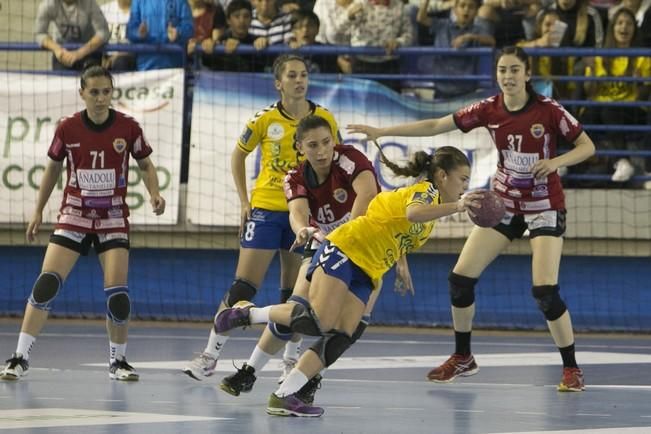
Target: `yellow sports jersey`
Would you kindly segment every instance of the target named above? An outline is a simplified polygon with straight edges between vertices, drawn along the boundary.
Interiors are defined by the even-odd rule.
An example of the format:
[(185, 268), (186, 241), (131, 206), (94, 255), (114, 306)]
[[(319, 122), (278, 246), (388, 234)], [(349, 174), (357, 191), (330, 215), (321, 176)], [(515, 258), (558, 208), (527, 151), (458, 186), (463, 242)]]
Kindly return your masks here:
[(423, 223), (410, 223), (406, 217), (406, 209), (411, 204), (436, 204), (440, 203), (439, 193), (430, 182), (424, 181), (389, 192), (381, 192), (369, 204), (366, 214), (344, 224), (329, 234), (327, 238), (345, 254), (375, 282), (393, 266), (400, 257), (420, 247), (427, 241), (434, 226), (434, 221)]
[[(294, 145), (294, 136), (300, 119), (295, 119), (284, 109), (280, 101), (257, 113), (248, 123), (237, 144), (240, 149), (248, 153), (252, 152), (259, 144), (261, 151), (260, 170), (251, 193), (251, 207), (273, 211), (289, 211), (283, 190), (283, 180), (287, 172), (297, 166), (304, 159), (298, 155)], [(331, 127), (332, 133), (337, 143), (341, 143), (341, 139), (336, 122), (332, 114), (326, 109), (308, 101), (311, 109), (310, 113), (322, 117), (327, 120)]]
[[(610, 72), (606, 71), (603, 57), (594, 57), (594, 76), (629, 76), (628, 69), (628, 64), (630, 60), (636, 63), (631, 76), (646, 77), (651, 78), (651, 58), (647, 57), (638, 57), (630, 59), (626, 57), (619, 57), (611, 58)], [(642, 83), (610, 81), (606, 82), (597, 82), (595, 94), (593, 98), (596, 101), (608, 102), (609, 101), (633, 101), (637, 100), (638, 94), (638, 88)], [(592, 75), (591, 71), (585, 75)]]

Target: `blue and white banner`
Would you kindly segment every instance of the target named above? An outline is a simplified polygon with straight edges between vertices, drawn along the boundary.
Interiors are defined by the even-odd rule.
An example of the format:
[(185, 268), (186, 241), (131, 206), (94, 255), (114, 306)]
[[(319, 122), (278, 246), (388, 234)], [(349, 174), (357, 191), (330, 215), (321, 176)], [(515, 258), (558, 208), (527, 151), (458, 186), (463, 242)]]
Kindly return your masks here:
[[(240, 206), (230, 171), (230, 156), (246, 123), (255, 113), (280, 99), (270, 75), (240, 74), (202, 72), (197, 75), (194, 92), (187, 216), (191, 223), (202, 225), (235, 226), (239, 224)], [(399, 95), (372, 81), (344, 77), (340, 79), (310, 79), (308, 98), (331, 111), (338, 123), (345, 143), (354, 145), (365, 152), (374, 163), (383, 189), (392, 189), (409, 181), (391, 176), (391, 172), (380, 164), (378, 153), (372, 143), (366, 143), (362, 137), (348, 135), (345, 130), (346, 124), (392, 125), (417, 120), (444, 116), (483, 97), (479, 95), (472, 99), (451, 100), (444, 103), (423, 102)], [(388, 137), (379, 140), (386, 156), (399, 163), (405, 161), (417, 150), (431, 151), (440, 146), (453, 145), (466, 151), (472, 162), (471, 189), (486, 186), (496, 167), (497, 155), (489, 134), (482, 128), (467, 134), (457, 131), (439, 136), (422, 138)], [(458, 216), (462, 220), (438, 225), (437, 236), (465, 236), (470, 226), (463, 216)], [(250, 188), (257, 175), (259, 152), (247, 158), (247, 177)]]
[[(38, 188), (48, 159), (47, 154), (58, 120), (85, 108), (79, 94), (79, 78), (75, 76), (63, 76), (41, 73), (1, 72), (0, 77), (0, 136), (4, 140), (0, 152), (0, 202), (4, 205), (0, 210), (0, 223), (26, 223), (31, 217), (36, 204)], [(151, 158), (157, 167), (162, 196), (167, 200), (166, 212), (161, 216), (153, 216), (149, 203), (149, 197), (135, 161), (131, 161), (127, 201), (131, 210), (130, 222), (138, 224), (176, 224), (178, 219), (179, 192), (183, 113), (184, 75), (182, 68), (165, 70), (127, 73), (116, 75), (113, 96), (113, 108), (135, 118), (141, 125), (148, 140), (154, 151)], [(42, 218), (46, 222), (54, 222), (60, 206), (64, 184), (62, 179), (54, 189)]]

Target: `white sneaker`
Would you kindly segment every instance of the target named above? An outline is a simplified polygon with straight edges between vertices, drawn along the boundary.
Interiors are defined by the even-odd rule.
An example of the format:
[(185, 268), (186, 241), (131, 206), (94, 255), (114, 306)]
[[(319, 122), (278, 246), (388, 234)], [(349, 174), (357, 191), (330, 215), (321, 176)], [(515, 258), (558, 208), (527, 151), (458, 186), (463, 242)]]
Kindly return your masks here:
[(297, 360), (292, 358), (286, 358), (288, 359), (284, 359), (280, 362), (280, 366), (282, 371), (281, 375), (278, 379), (278, 384), (279, 384), (283, 383), (293, 368), (296, 366)]
[(633, 176), (634, 172), (634, 168), (628, 159), (622, 158), (617, 161), (614, 166), (615, 170), (611, 178), (612, 181), (617, 182), (625, 182), (629, 180)]
[(126, 358), (117, 358), (114, 362), (110, 364), (109, 369), (109, 377), (116, 380), (121, 381), (139, 381), (139, 375), (135, 371), (133, 367), (127, 363)]
[(26, 375), (29, 367), (28, 361), (23, 358), (22, 354), (14, 353), (11, 358), (7, 360), (7, 364), (4, 369), (0, 372), (0, 379), (5, 380), (14, 381)]
[(199, 381), (214, 374), (217, 361), (217, 359), (208, 353), (203, 352), (193, 359), (183, 370), (183, 372), (192, 378)]

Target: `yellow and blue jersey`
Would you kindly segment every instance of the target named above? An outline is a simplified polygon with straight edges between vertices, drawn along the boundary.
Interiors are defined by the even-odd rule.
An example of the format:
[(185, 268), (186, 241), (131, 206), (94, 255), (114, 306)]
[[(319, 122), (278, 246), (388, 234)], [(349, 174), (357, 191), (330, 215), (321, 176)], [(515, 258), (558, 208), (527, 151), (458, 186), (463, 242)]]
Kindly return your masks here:
[(429, 181), (422, 181), (410, 186), (401, 188), (394, 191), (380, 193), (369, 204), (366, 214), (348, 222), (332, 232), (326, 237), (375, 282), (393, 266), (400, 257), (419, 248), (427, 241), (435, 223), (434, 221), (415, 223), (408, 221), (406, 215), (407, 207), (413, 204), (440, 204), (439, 192)]
[[(297, 167), (304, 160), (296, 151), (294, 144), (294, 136), (300, 119), (293, 118), (283, 107), (281, 102), (277, 102), (257, 113), (249, 122), (236, 145), (243, 151), (250, 154), (259, 145), (261, 150), (260, 171), (251, 194), (251, 207), (273, 211), (289, 211), (283, 189), (283, 180), (288, 171)], [(341, 143), (341, 139), (336, 122), (332, 114), (324, 108), (309, 101), (311, 114), (323, 117), (330, 124), (333, 136), (337, 143)]]

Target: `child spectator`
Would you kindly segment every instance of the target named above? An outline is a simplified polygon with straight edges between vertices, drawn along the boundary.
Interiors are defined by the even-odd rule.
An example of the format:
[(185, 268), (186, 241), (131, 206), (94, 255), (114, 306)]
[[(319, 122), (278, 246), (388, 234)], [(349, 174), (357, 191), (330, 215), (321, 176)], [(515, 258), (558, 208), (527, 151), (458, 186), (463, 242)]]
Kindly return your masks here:
[[(319, 31), (320, 23), (319, 18), (313, 11), (304, 11), (300, 10), (293, 13), (292, 37), (288, 45), (295, 50), (303, 46), (316, 45), (324, 45), (316, 41), (316, 37)], [(339, 72), (336, 63), (336, 55), (302, 55), (307, 63), (308, 72), (313, 73), (324, 72), (329, 72), (334, 73)]]
[[(98, 50), (109, 40), (109, 31), (107, 22), (95, 0), (43, 0), (39, 5), (36, 16), (35, 33), (36, 41), (41, 47), (53, 52), (52, 69), (57, 70), (63, 70), (68, 69), (81, 70), (88, 61), (100, 64), (102, 55)], [(69, 51), (61, 45), (67, 43), (79, 43), (84, 44), (77, 49)], [(54, 24), (54, 33), (51, 35), (47, 32), (51, 22)]]
[[(465, 48), (485, 46), (491, 47), (495, 46), (495, 38), (491, 35), (489, 27), (480, 21), (475, 20), (480, 4), (480, 0), (455, 0), (453, 8), (454, 18), (432, 18), (428, 17), (429, 0), (422, 0), (417, 17), (418, 23), (430, 29), (430, 33), (434, 36), (434, 47), (441, 48)], [(433, 74), (438, 75), (471, 75), (477, 72), (477, 60), (472, 57), (453, 56), (443, 58), (436, 56), (433, 60)], [(444, 81), (434, 83), (435, 94), (437, 98), (448, 98), (468, 93), (476, 90), (477, 86), (475, 82), (463, 81), (456, 82)]]
[[(109, 44), (125, 44), (129, 43), (126, 34), (127, 26), (130, 14), (131, 0), (114, 0), (101, 6), (101, 10), (108, 24), (110, 35)], [(107, 52), (102, 61), (102, 65), (109, 70), (118, 71), (130, 71), (135, 69), (135, 55), (130, 52)]]
[(202, 59), (204, 65), (209, 65), (213, 56), (213, 51), (215, 43), (224, 34), (226, 27), (226, 18), (223, 10), (219, 4), (216, 5), (212, 0), (188, 0), (193, 18), (194, 30), (194, 35), (188, 42), (187, 51), (190, 56), (194, 53), (197, 44), (201, 45), (203, 52)]
[(226, 16), (227, 28), (225, 32), (219, 39), (219, 43), (224, 45), (226, 55), (213, 57), (210, 66), (212, 69), (237, 72), (246, 72), (261, 71), (263, 67), (256, 62), (256, 57), (251, 55), (235, 54), (234, 53), (240, 44), (253, 45), (255, 37), (249, 33), (253, 12), (251, 3), (246, 0), (231, 0), (226, 10)]

